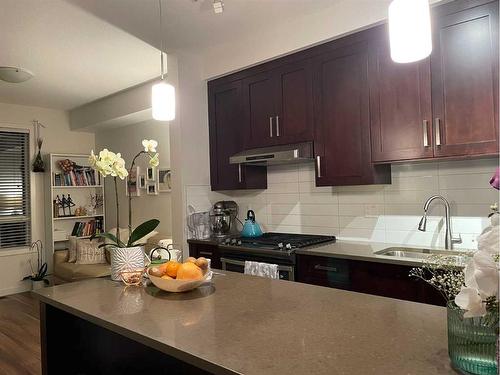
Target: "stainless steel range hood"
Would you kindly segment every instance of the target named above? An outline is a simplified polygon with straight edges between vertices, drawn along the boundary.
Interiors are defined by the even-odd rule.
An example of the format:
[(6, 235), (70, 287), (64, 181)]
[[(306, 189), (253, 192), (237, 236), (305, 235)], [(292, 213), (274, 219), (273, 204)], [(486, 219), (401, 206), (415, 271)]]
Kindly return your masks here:
[(276, 146), (246, 150), (230, 157), (230, 164), (243, 164), (264, 165), (285, 164), (314, 161), (313, 146), (311, 142), (297, 144)]

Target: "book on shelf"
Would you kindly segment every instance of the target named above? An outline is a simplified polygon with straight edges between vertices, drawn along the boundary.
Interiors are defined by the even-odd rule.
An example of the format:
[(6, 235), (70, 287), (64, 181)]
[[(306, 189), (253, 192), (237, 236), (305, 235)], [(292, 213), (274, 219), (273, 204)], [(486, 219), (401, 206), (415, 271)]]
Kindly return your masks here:
[(77, 167), (72, 170), (68, 172), (53, 173), (53, 186), (95, 186), (101, 184), (100, 175), (95, 170), (90, 167)]
[(82, 237), (86, 237), (91, 236), (95, 234), (103, 233), (103, 218), (96, 218), (86, 222), (75, 222), (71, 235), (71, 236)]

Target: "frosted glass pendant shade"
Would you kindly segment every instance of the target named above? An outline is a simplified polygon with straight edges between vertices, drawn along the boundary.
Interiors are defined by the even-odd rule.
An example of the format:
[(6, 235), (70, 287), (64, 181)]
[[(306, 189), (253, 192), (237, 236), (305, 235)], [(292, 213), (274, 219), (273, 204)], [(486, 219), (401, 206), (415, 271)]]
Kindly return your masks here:
[(429, 56), (432, 51), (432, 42), (430, 12), (428, 0), (393, 0), (389, 7), (389, 26), (390, 48), (391, 56), (392, 60), (398, 63), (408, 63), (421, 60)]
[(160, 121), (170, 121), (175, 119), (175, 88), (171, 85), (163, 81), (160, 82), (152, 86), (152, 113), (153, 119)]

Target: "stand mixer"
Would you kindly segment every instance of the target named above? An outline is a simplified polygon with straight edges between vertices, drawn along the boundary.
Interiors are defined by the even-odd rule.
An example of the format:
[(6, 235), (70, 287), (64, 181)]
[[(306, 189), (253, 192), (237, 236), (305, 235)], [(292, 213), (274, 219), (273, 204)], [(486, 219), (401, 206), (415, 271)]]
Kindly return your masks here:
[(210, 213), (210, 220), (212, 232), (214, 237), (224, 237), (229, 235), (233, 233), (237, 233), (236, 224), (237, 217), (238, 213), (238, 206), (236, 202), (232, 201), (220, 201), (215, 203)]

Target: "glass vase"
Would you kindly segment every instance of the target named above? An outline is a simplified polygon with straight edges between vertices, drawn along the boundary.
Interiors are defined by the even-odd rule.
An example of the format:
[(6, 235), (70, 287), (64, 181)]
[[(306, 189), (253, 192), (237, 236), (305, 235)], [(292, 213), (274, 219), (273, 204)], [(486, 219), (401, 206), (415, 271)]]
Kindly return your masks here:
[(497, 343), (496, 324), (486, 317), (463, 318), (464, 311), (457, 306), (453, 301), (450, 301), (447, 306), (448, 336), (448, 351), (453, 367), (465, 374), (488, 375), (497, 375), (498, 368), (497, 357)]

